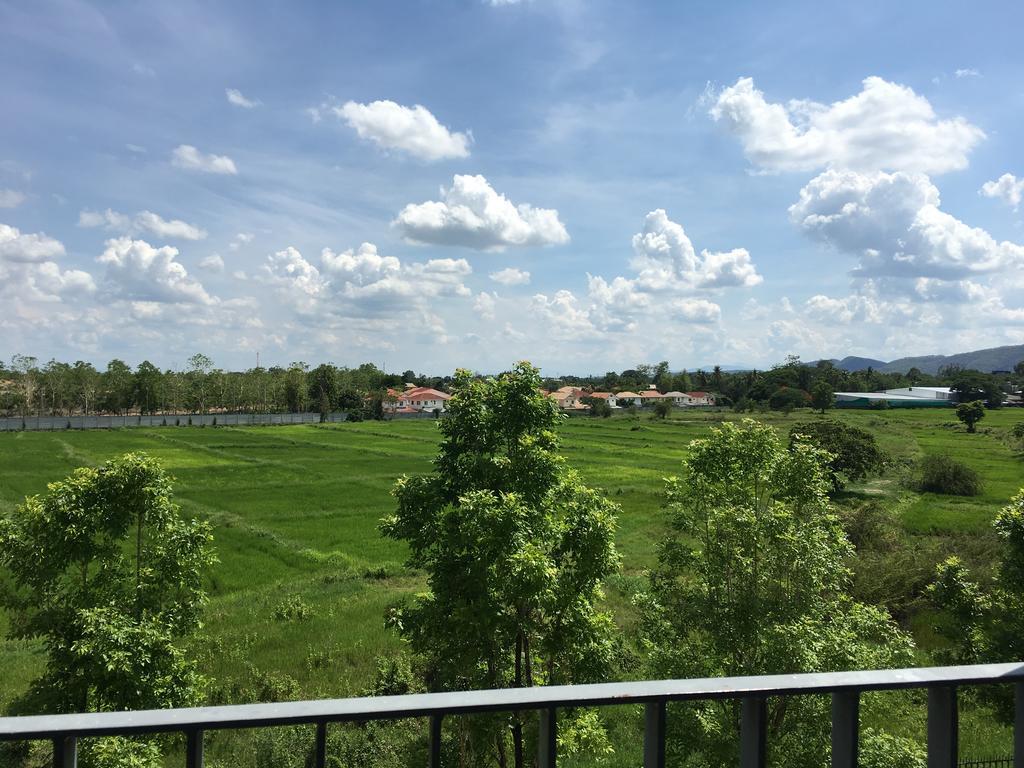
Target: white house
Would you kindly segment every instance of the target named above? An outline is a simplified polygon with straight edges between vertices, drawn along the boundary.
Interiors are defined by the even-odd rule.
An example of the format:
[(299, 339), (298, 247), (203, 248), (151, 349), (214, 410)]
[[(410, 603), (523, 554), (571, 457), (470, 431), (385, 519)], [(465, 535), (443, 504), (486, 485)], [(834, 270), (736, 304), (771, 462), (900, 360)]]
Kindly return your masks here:
[(616, 394), (617, 402), (620, 407), (627, 407), (633, 405), (641, 405), (641, 396), (635, 392), (627, 391), (623, 391)]

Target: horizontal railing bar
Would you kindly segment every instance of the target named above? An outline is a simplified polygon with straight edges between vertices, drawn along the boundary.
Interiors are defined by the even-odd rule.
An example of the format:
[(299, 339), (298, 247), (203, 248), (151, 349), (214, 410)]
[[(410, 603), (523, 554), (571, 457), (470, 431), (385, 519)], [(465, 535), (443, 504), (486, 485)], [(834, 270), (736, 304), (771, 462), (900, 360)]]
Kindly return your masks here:
[(0, 740), (52, 738), (56, 734), (79, 736), (185, 731), (192, 729), (236, 729), (329, 722), (360, 721), (485, 712), (631, 704), (666, 701), (820, 694), (840, 692), (926, 688), (939, 685), (983, 685), (1024, 681), (1024, 663), (998, 664), (801, 674), (627, 682), (437, 693), (155, 710), (10, 717), (0, 718)]

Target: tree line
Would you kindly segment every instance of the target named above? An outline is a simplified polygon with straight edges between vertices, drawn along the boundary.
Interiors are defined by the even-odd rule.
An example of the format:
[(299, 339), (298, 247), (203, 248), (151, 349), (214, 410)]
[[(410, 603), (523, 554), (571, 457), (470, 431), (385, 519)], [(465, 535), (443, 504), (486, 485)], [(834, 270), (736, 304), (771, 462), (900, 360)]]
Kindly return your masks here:
[[(87, 361), (70, 363), (53, 360), (43, 363), (33, 356), (15, 354), (9, 363), (0, 362), (0, 416), (45, 416), (204, 413), (212, 412), (243, 413), (356, 411), (367, 407), (367, 401), (386, 401), (386, 390), (412, 384), (449, 391), (455, 382), (452, 376), (430, 376), (409, 370), (389, 374), (370, 362), (352, 368), (325, 363), (313, 366), (299, 360), (287, 366), (255, 367), (241, 372), (218, 368), (210, 357), (198, 352), (190, 357), (182, 370), (161, 369), (147, 360), (134, 368), (118, 358), (110, 361), (102, 371)], [(717, 365), (709, 371), (671, 371), (667, 361), (587, 377), (569, 376), (542, 379), (541, 387), (551, 390), (570, 384), (594, 391), (643, 391), (653, 386), (662, 391), (706, 391), (714, 393), (718, 404), (751, 411), (759, 406), (781, 410), (813, 405), (817, 406), (834, 391), (877, 391), (908, 386), (951, 386), (959, 391), (961, 401), (982, 400), (989, 407), (999, 407), (1007, 391), (1024, 380), (1024, 361), (1016, 366), (1015, 373), (998, 375), (950, 367), (933, 376), (914, 369), (904, 373), (886, 373), (869, 369), (852, 372), (838, 368), (828, 360), (806, 365), (793, 356), (766, 370), (724, 371)]]

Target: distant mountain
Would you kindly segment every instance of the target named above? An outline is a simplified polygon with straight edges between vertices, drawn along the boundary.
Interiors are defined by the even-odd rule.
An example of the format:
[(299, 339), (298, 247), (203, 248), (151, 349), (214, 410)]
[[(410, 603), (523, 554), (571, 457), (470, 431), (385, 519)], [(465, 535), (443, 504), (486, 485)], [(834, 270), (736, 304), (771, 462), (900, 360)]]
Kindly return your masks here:
[(883, 361), (869, 358), (852, 356), (848, 356), (840, 360), (835, 362), (836, 367), (840, 368), (846, 371), (853, 372), (864, 370), (871, 368), (876, 370), (883, 369), (887, 364)]
[(935, 355), (901, 358), (882, 365), (878, 369), (887, 372), (906, 372), (911, 368), (915, 367), (925, 373), (936, 374), (942, 366), (956, 365), (985, 372), (996, 370), (1012, 370), (1018, 362), (1024, 361), (1024, 345), (1012, 345), (992, 348), (950, 355)]

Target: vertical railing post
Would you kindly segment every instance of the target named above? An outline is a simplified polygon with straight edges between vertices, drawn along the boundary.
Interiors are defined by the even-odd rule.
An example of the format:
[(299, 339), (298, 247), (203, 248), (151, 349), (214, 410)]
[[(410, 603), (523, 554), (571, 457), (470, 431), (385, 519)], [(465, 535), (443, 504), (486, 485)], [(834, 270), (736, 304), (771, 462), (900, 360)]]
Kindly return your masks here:
[(200, 729), (191, 729), (186, 732), (186, 768), (203, 768), (204, 761), (203, 738), (203, 731)]
[(643, 768), (665, 768), (665, 743), (666, 703), (662, 701), (646, 703), (645, 708), (645, 724), (643, 748)]
[(1014, 745), (1013, 768), (1024, 768), (1024, 682), (1016, 682), (1014, 686), (1015, 711), (1013, 741)]
[(958, 718), (956, 688), (952, 686), (936, 686), (928, 689), (927, 748), (927, 768), (956, 768), (958, 760)]
[(316, 725), (315, 737), (314, 760), (314, 764), (315, 768), (325, 768), (326, 763), (327, 739), (327, 722), (318, 722)]
[(441, 762), (442, 730), (442, 721), (443, 715), (440, 714), (430, 715), (429, 754), (429, 768), (440, 768)]
[(557, 754), (557, 711), (555, 707), (549, 707), (540, 711), (540, 718), (538, 738), (538, 768), (556, 768)]
[(58, 736), (53, 739), (53, 768), (77, 768), (77, 739), (73, 736)]
[(741, 700), (740, 758), (741, 768), (763, 768), (766, 764), (766, 728), (767, 712), (766, 699), (762, 697), (749, 697)]
[(831, 741), (832, 751), (831, 764), (832, 768), (857, 768), (859, 733), (859, 691), (840, 691), (832, 694), (832, 720)]

